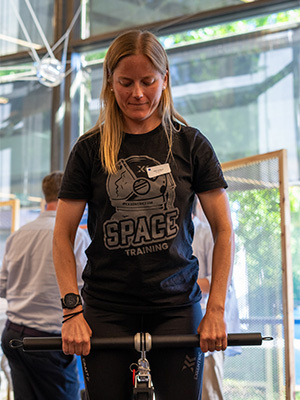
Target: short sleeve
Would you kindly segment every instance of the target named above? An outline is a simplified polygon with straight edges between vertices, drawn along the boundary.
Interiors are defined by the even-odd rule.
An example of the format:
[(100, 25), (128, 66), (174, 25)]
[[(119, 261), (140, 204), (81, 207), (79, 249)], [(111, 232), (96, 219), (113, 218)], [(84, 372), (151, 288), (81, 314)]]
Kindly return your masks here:
[(92, 194), (91, 179), (91, 175), (93, 166), (93, 162), (97, 153), (97, 138), (89, 137), (87, 138), (80, 138), (75, 145), (70, 153), (66, 167), (64, 172), (64, 176), (58, 198), (76, 199), (89, 200)]
[(228, 186), (226, 181), (224, 178), (222, 169), (220, 163), (214, 150), (211, 144), (207, 138), (198, 131), (197, 131), (192, 152), (193, 164), (193, 186), (196, 193), (200, 193), (206, 191), (219, 188), (227, 188)]

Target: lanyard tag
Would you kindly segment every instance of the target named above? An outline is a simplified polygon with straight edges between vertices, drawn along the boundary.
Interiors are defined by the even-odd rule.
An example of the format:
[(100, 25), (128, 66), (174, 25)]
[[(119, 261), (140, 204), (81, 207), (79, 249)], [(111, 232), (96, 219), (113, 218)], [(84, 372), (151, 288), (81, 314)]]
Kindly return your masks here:
[(172, 172), (171, 171), (169, 163), (167, 163), (165, 164), (157, 165), (152, 167), (148, 167), (147, 169), (147, 173), (149, 178), (154, 178), (154, 177), (168, 173)]

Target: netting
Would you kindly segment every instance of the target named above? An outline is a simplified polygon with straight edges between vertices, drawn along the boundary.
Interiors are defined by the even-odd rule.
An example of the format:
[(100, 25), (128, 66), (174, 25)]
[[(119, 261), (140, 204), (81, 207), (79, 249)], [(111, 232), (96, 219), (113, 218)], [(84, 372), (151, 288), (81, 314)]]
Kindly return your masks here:
[(224, 387), (225, 399), (246, 400), (276, 400), (285, 398), (285, 346), (283, 320), (282, 282), (282, 263), (280, 197), (279, 174), (279, 163), (278, 158), (272, 158), (226, 169), (226, 163), (223, 167), (224, 173), (229, 186), (228, 193), (235, 229), (237, 245), (233, 276), (238, 302), (241, 327), (241, 332), (261, 332), (263, 336), (272, 336), (276, 339), (259, 347), (243, 348), (240, 355), (225, 358), (224, 373)]

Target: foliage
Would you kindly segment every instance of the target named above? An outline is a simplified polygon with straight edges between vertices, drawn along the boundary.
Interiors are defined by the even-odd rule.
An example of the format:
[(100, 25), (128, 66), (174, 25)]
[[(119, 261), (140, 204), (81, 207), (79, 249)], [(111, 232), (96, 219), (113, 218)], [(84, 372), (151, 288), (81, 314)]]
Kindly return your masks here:
[(250, 313), (253, 316), (278, 316), (282, 315), (281, 284), (281, 231), (280, 222), (279, 193), (278, 189), (252, 189), (232, 192), (228, 193), (232, 209), (238, 210), (236, 217), (237, 223), (236, 232), (240, 245), (244, 246), (246, 254), (246, 259), (248, 278), (249, 301)]
[(175, 34), (162, 37), (161, 41), (166, 48), (175, 47), (179, 45), (192, 44), (205, 41), (222, 38), (234, 35), (238, 35), (256, 31), (263, 28), (267, 28), (278, 25), (300, 21), (300, 9), (293, 9), (264, 16), (239, 20), (226, 24), (217, 25), (181, 32)]
[[(266, 189), (262, 190), (251, 190), (230, 192), (229, 197), (232, 209), (238, 209), (236, 218), (238, 222), (236, 230), (236, 234), (240, 241), (245, 247), (246, 252), (249, 277), (249, 290), (254, 303), (259, 300), (259, 296), (264, 296), (268, 304), (273, 295), (276, 301), (272, 301), (271, 307), (275, 315), (279, 315), (281, 311), (280, 307), (281, 303), (280, 294), (274, 289), (277, 285), (281, 286), (281, 247), (280, 242), (281, 238), (279, 204), (279, 197), (278, 190), (274, 189)], [(293, 271), (293, 275), (294, 297), (295, 305), (300, 305), (300, 187), (293, 186), (289, 190), (291, 221), (290, 227), (291, 231), (291, 248)], [(254, 313), (258, 316), (259, 309)], [(260, 289), (263, 285), (263, 295)]]
[(289, 194), (290, 200), (291, 222), (291, 247), (293, 270), (293, 275), (294, 297), (295, 305), (300, 305), (300, 189), (297, 185), (297, 187), (291, 187)]
[(85, 61), (88, 62), (95, 61), (104, 60), (107, 50), (106, 48), (105, 50), (89, 53), (88, 52), (85, 56)]
[[(267, 28), (272, 26), (300, 21), (300, 9), (293, 9), (290, 10), (264, 16), (235, 21), (230, 23), (222, 24), (195, 29), (160, 37), (160, 41), (166, 49), (173, 47), (197, 43), (210, 40), (223, 38), (234, 35), (238, 35), (255, 31), (263, 28)], [(87, 62), (95, 61), (96, 62), (102, 62), (108, 49), (102, 49), (98, 51), (86, 53), (83, 58)], [(0, 70), (0, 76), (14, 74), (21, 71), (16, 71), (12, 66), (12, 70)], [(237, 67), (242, 64), (237, 63)]]
[(9, 67), (1, 69), (0, 70), (0, 77), (3, 76), (13, 75), (18, 74), (27, 73), (31, 71), (32, 67), (33, 66), (29, 65), (23, 64), (21, 68)]

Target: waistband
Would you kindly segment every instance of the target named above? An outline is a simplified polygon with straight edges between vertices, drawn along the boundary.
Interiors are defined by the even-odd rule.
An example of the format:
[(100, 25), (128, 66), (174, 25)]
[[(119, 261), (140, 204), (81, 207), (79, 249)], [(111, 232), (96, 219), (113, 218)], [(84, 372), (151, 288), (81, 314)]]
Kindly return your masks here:
[(33, 328), (28, 327), (14, 323), (8, 320), (6, 322), (6, 328), (14, 331), (19, 333), (24, 336), (27, 336), (32, 337), (30, 336), (38, 337), (59, 336), (59, 334), (56, 334), (38, 330)]

